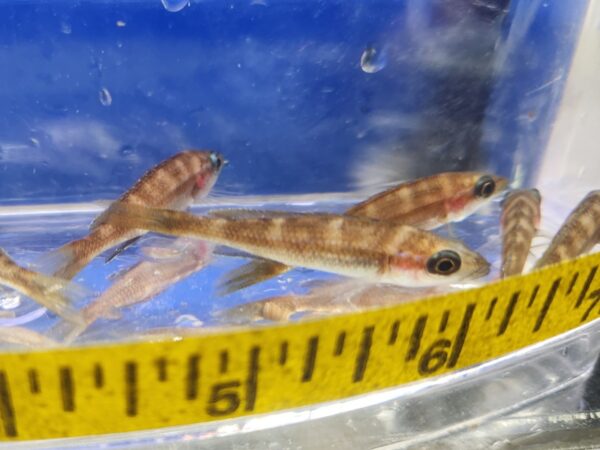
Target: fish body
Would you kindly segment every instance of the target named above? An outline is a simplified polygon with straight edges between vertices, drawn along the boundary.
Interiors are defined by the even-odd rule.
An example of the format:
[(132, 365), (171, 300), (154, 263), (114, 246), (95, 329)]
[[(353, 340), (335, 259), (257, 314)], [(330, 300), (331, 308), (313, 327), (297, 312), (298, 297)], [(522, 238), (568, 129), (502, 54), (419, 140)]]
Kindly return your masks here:
[(4, 251), (0, 249), (0, 284), (10, 287), (29, 297), (35, 301), (69, 321), (77, 323), (82, 323), (82, 315), (71, 306), (72, 301), (85, 297), (85, 293), (83, 290), (63, 279), (49, 276), (29, 270), (20, 266), (11, 259)]
[[(162, 162), (150, 170), (116, 201), (120, 204), (128, 204), (175, 209), (185, 209), (196, 199), (206, 195), (215, 183), (224, 161), (221, 155), (215, 152), (190, 150), (181, 152)], [(52, 253), (46, 260), (46, 264), (54, 268), (54, 275), (66, 279), (71, 279), (97, 255), (108, 249), (124, 243), (130, 242), (143, 234), (143, 231), (115, 225), (109, 223), (112, 212), (112, 205), (92, 223), (90, 232), (87, 236), (69, 243)]]
[[(427, 230), (436, 228), (447, 223), (462, 220), (503, 191), (508, 186), (508, 179), (480, 172), (446, 172), (402, 183), (375, 195), (357, 204), (346, 211), (345, 215), (357, 217), (366, 217), (380, 220), (393, 221)], [(258, 260), (246, 264), (228, 274), (221, 284), (222, 294), (230, 293), (277, 276), (291, 269), (287, 266), (270, 261)]]
[(509, 182), (506, 178), (479, 172), (446, 172), (406, 182), (371, 197), (347, 210), (345, 214), (360, 217), (368, 217), (380, 220), (390, 220), (424, 229), (432, 229), (451, 222), (459, 221), (470, 215), (504, 190)]
[(567, 218), (540, 259), (536, 263), (535, 268), (539, 268), (573, 258), (587, 252), (597, 243), (600, 236), (600, 190), (596, 190), (590, 192), (576, 207)]
[(146, 253), (160, 254), (156, 259), (145, 260), (141, 261), (124, 271), (118, 274), (111, 286), (84, 308), (82, 312), (84, 323), (78, 326), (74, 326), (66, 322), (60, 323), (52, 330), (51, 334), (61, 340), (71, 341), (77, 337), (99, 318), (116, 319), (120, 318), (119, 309), (149, 300), (174, 284), (206, 266), (211, 257), (213, 246), (207, 242), (188, 238), (179, 238), (166, 247), (158, 249), (144, 249)]
[(511, 191), (503, 201), (501, 221), (502, 235), (502, 260), (501, 273), (503, 277), (521, 274), (525, 265), (532, 241), (539, 227), (541, 212), (541, 195), (537, 189)]
[(371, 284), (356, 280), (337, 280), (323, 283), (315, 287), (305, 294), (291, 294), (267, 298), (261, 300), (240, 305), (216, 313), (217, 318), (229, 324), (245, 323), (259, 320), (286, 321), (290, 320), (294, 314), (304, 313), (310, 317), (316, 314), (338, 314), (398, 304), (433, 295), (437, 292), (439, 288), (417, 289), (407, 289), (396, 286)]
[(180, 238), (173, 243), (173, 247), (178, 249), (178, 255), (159, 259), (141, 261), (119, 275), (111, 286), (83, 310), (84, 318), (88, 324), (101, 317), (110, 318), (115, 318), (117, 309), (147, 300), (157, 295), (173, 284), (193, 273), (205, 267), (210, 258), (212, 251), (212, 245), (196, 239)]
[(372, 281), (409, 286), (430, 286), (483, 276), (489, 272), (489, 265), (485, 259), (456, 240), (442, 238), (432, 233), (408, 226), (365, 218), (326, 214), (302, 214), (263, 218), (245, 218), (199, 217), (176, 211), (146, 208), (135, 205), (120, 205), (114, 212), (112, 219), (121, 226), (174, 235), (196, 237), (234, 248), (288, 265), (304, 267)]

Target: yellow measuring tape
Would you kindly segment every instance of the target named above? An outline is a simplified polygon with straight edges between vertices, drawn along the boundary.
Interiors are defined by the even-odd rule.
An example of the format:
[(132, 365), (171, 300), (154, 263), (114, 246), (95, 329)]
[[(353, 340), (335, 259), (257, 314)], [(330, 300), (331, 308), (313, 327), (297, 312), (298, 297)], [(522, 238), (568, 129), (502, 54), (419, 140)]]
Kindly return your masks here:
[(348, 397), (423, 379), (483, 362), (567, 331), (596, 318), (600, 312), (599, 253), (555, 266), (528, 275), (499, 282), (480, 288), (373, 311), (336, 316), (308, 322), (191, 337), (178, 341), (119, 344), (93, 347), (0, 354), (0, 435), (3, 440), (44, 439), (131, 431), (217, 420), (298, 407)]

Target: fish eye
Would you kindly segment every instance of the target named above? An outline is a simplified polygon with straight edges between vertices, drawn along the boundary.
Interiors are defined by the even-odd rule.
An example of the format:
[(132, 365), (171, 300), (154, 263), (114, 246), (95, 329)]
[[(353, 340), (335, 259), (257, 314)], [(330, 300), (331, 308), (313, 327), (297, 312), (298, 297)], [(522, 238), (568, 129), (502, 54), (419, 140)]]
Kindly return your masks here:
[(457, 252), (450, 250), (442, 250), (429, 258), (427, 262), (427, 269), (429, 273), (440, 275), (450, 275), (458, 271), (461, 266), (461, 258)]
[(486, 198), (490, 197), (494, 193), (496, 186), (496, 184), (493, 178), (487, 175), (485, 175), (480, 178), (475, 185), (474, 191), (475, 195), (479, 197)]
[(221, 156), (217, 153), (216, 152), (212, 152), (209, 157), (213, 168), (217, 170), (220, 169), (223, 164), (223, 160)]

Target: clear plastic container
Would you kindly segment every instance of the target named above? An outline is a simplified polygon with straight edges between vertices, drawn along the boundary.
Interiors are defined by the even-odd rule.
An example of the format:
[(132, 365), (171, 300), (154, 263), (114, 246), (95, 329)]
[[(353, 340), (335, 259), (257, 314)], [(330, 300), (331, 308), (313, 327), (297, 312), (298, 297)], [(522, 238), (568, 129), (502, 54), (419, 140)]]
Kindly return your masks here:
[[(598, 72), (600, 7), (598, 0), (506, 0), (308, 1), (245, 0), (226, 2), (149, 0), (117, 2), (5, 2), (0, 49), (0, 187), (0, 246), (21, 264), (36, 264), (46, 252), (87, 233), (90, 221), (152, 166), (185, 147), (219, 150), (229, 161), (209, 198), (193, 207), (194, 213), (230, 206), (310, 211), (339, 211), (392, 183), (444, 171), (484, 170), (510, 178), (514, 187), (538, 187), (543, 195), (542, 235), (552, 235), (578, 199), (598, 186), (595, 177), (600, 161), (595, 146), (600, 101), (595, 79)], [(480, 366), (430, 380), (331, 404), (232, 421), (123, 435), (38, 443), (10, 444), (10, 448), (264, 448), (482, 448), (505, 448), (524, 443), (557, 448), (563, 442), (593, 443), (598, 425), (593, 369), (598, 352), (598, 324), (594, 324)], [(329, 275), (297, 269), (275, 279), (220, 298), (215, 281), (247, 260), (246, 255), (218, 250), (211, 262), (150, 300), (124, 309), (120, 320), (97, 320), (81, 338), (81, 342), (126, 340), (157, 329), (226, 326), (232, 318), (218, 315), (224, 310), (270, 297), (309, 291), (314, 280), (337, 280)], [(499, 203), (495, 203), (455, 226), (453, 233), (493, 263), (491, 278), (497, 277), (499, 253)], [(111, 275), (146, 258), (147, 248), (171, 249), (172, 240), (146, 237), (108, 264), (98, 256), (75, 280), (95, 293), (115, 282)], [(49, 336), (59, 319), (29, 300), (4, 289), (0, 296), (0, 327), (23, 326)]]

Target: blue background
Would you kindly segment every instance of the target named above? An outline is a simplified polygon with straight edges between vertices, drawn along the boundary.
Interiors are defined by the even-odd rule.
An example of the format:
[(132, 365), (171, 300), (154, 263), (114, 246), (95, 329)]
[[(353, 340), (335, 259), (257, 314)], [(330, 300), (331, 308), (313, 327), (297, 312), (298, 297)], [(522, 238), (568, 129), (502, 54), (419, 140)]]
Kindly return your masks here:
[[(537, 0), (275, 1), (194, 1), (179, 12), (168, 12), (159, 0), (131, 1), (8, 1), (3, 1), (0, 26), (0, 204), (70, 202), (116, 197), (153, 165), (184, 147), (209, 148), (223, 152), (231, 162), (218, 183), (219, 190), (236, 195), (345, 191), (444, 170), (483, 168), (511, 176), (518, 160), (527, 182), (539, 161), (560, 96), (587, 1)], [(375, 74), (361, 71), (360, 57), (366, 48), (378, 49), (383, 68)]]

